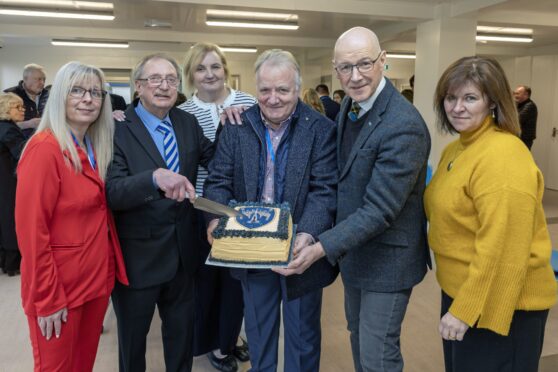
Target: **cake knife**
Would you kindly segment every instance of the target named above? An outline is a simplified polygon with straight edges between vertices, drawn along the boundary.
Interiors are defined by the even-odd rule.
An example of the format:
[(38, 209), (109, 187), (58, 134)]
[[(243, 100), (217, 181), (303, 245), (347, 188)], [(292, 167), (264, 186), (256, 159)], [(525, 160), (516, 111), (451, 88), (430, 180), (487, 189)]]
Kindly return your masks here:
[(211, 213), (231, 217), (236, 217), (239, 213), (239, 211), (227, 206), (200, 196), (196, 195), (194, 200), (192, 204), (193, 204), (194, 208), (205, 211)]

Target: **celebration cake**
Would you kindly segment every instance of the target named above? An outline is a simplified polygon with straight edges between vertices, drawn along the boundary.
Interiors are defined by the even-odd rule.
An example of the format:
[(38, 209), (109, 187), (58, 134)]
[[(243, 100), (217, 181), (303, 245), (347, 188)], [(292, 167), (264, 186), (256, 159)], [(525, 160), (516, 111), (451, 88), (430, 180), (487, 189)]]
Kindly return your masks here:
[(208, 261), (214, 264), (224, 263), (230, 266), (250, 264), (274, 266), (279, 265), (285, 265), (289, 262), (293, 232), (293, 224), (288, 203), (278, 204), (267, 204), (251, 202), (239, 203), (233, 203), (229, 205), (240, 212), (237, 217), (222, 217), (213, 233), (214, 240)]

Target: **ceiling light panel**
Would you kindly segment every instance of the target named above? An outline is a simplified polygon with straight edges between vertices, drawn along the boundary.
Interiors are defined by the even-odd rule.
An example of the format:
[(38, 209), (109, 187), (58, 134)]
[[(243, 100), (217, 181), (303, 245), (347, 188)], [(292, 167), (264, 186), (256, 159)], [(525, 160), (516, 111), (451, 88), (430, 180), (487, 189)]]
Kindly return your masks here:
[(255, 53), (257, 52), (257, 48), (253, 47), (220, 47), (220, 50), (224, 52), (235, 53)]
[(111, 42), (107, 41), (85, 40), (70, 40), (56, 39), (52, 39), (51, 44), (55, 46), (91, 47), (104, 48), (128, 48), (129, 46), (128, 42)]
[(275, 21), (290, 22), (294, 22), (298, 21), (298, 14), (274, 13), (254, 12), (226, 10), (209, 9), (205, 12), (208, 17), (225, 18), (231, 18), (247, 20), (258, 20)]
[(36, 0), (25, 1), (21, 0), (0, 0), (0, 15), (21, 16), (44, 17), (60, 18), (79, 19), (102, 20), (114, 20), (113, 7), (113, 3), (84, 1), (74, 1), (60, 0), (56, 1)]
[(495, 35), (481, 34), (477, 34), (476, 36), (476, 40), (479, 41), (493, 41), (506, 42), (527, 43), (531, 43), (533, 40), (533, 38), (529, 36), (523, 36), (501, 35)]
[(210, 26), (242, 28), (270, 29), (289, 30), (296, 30), (299, 28), (298, 23), (298, 14), (256, 12), (208, 9), (206, 12), (206, 25)]
[(387, 58), (398, 59), (416, 59), (416, 55), (415, 54), (403, 53), (397, 53), (387, 52), (386, 55)]
[(484, 33), (504, 34), (517, 35), (533, 35), (533, 29), (527, 28), (519, 28), (505, 27), (483, 26), (477, 26), (477, 32)]

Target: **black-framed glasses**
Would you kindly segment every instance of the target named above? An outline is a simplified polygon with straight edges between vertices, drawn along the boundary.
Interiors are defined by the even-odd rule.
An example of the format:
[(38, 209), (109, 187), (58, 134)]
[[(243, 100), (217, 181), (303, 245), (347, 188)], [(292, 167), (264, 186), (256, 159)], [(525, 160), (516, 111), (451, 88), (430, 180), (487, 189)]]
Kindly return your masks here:
[(372, 60), (368, 59), (361, 61), (355, 64), (350, 64), (346, 63), (335, 66), (335, 70), (341, 75), (347, 76), (353, 73), (353, 68), (356, 67), (360, 74), (367, 73), (373, 69), (376, 62), (380, 57), (383, 52), (381, 50), (376, 59)]
[(97, 89), (87, 89), (77, 86), (75, 86), (70, 89), (69, 95), (72, 97), (77, 98), (82, 98), (84, 97), (86, 92), (90, 92), (89, 93), (92, 99), (97, 100), (101, 100), (106, 96), (107, 92), (103, 90)]
[(147, 81), (148, 85), (153, 87), (157, 87), (161, 85), (165, 80), (169, 86), (174, 88), (177, 87), (180, 81), (177, 77), (173, 76), (162, 77), (160, 76), (150, 76), (146, 78), (140, 78), (136, 80), (141, 81)]

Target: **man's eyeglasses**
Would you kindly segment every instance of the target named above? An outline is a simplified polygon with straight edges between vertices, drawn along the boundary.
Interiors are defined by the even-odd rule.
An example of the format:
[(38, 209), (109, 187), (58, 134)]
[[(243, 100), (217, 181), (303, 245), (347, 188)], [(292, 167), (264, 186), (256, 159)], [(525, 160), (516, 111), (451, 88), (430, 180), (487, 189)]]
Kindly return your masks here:
[(148, 85), (152, 87), (156, 87), (160, 86), (163, 82), (164, 81), (166, 81), (169, 86), (174, 88), (178, 86), (179, 82), (179, 78), (172, 76), (166, 77), (164, 78), (160, 76), (151, 76), (146, 78), (136, 79), (139, 81), (147, 81)]
[(353, 68), (356, 67), (360, 74), (366, 73), (372, 70), (376, 61), (380, 58), (382, 52), (381, 50), (377, 58), (373, 60), (369, 60), (371, 59), (361, 61), (355, 64), (342, 64), (335, 66), (335, 70), (341, 75), (347, 76), (353, 73)]
[(84, 97), (86, 92), (90, 92), (89, 93), (92, 99), (97, 100), (101, 100), (106, 96), (107, 92), (103, 90), (95, 89), (85, 89), (81, 87), (75, 86), (70, 89), (69, 95), (72, 97), (77, 98), (82, 98)]

